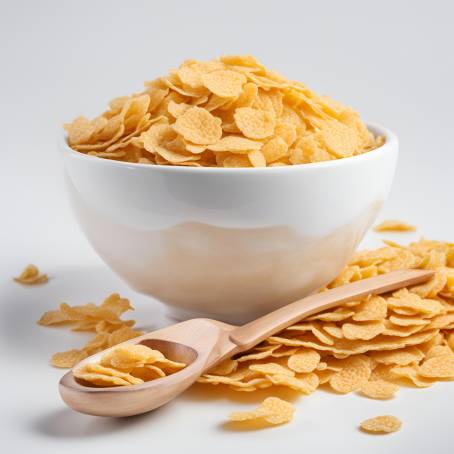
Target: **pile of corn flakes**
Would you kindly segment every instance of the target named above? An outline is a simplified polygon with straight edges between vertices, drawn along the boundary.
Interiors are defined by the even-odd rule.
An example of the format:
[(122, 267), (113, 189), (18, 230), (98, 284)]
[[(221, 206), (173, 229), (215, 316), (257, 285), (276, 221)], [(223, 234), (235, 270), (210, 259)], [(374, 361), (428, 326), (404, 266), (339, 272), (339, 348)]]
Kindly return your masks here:
[(82, 116), (65, 126), (68, 136), (68, 143), (74, 150), (97, 157), (135, 163), (186, 166), (255, 167), (295, 165), (343, 158), (367, 152), (383, 144), (383, 138), (373, 136), (355, 111), (327, 97), (317, 95), (300, 82), (292, 81), (265, 67), (253, 57), (247, 56), (224, 56), (216, 60), (204, 62), (189, 59), (167, 75), (145, 83), (145, 91), (111, 100), (108, 110), (92, 120)]
[[(426, 283), (342, 304), (337, 308), (317, 313), (271, 337), (249, 351), (240, 354), (217, 365), (199, 379), (201, 383), (224, 386), (236, 391), (249, 392), (267, 388), (284, 387), (309, 395), (323, 385), (340, 394), (355, 392), (372, 399), (391, 399), (398, 391), (400, 386), (428, 387), (438, 381), (454, 380), (454, 243), (423, 240), (403, 246), (387, 240), (384, 247), (357, 253), (346, 268), (325, 288), (328, 289), (400, 269), (429, 269), (435, 271), (434, 277)], [(60, 367), (71, 367), (87, 356), (142, 334), (131, 329), (133, 321), (122, 321), (119, 317), (131, 307), (128, 301), (113, 293), (99, 307), (92, 304), (71, 307), (63, 303), (58, 310), (45, 313), (38, 323), (45, 325), (73, 323), (75, 330), (91, 330), (99, 333), (84, 349), (54, 354), (53, 364)], [(117, 386), (137, 384), (165, 376), (184, 368), (185, 364), (169, 360), (161, 353), (142, 345), (127, 344), (107, 352), (99, 362), (91, 362), (74, 371), (76, 378), (96, 386)], [(294, 410), (292, 404), (277, 397), (270, 396), (254, 411), (236, 412), (231, 415), (231, 421), (263, 421), (269, 424), (284, 424), (292, 419)], [(396, 432), (402, 424), (395, 416), (384, 415), (363, 421), (360, 426), (362, 431), (379, 434)]]
[(142, 332), (131, 328), (136, 323), (133, 319), (125, 321), (120, 318), (125, 311), (133, 310), (128, 299), (122, 298), (116, 292), (109, 296), (98, 306), (92, 303), (81, 306), (71, 306), (66, 303), (60, 304), (59, 309), (46, 312), (37, 323), (44, 326), (71, 326), (73, 331), (82, 331), (95, 332), (96, 334), (83, 348), (55, 353), (51, 360), (52, 365), (63, 368), (70, 368), (85, 358), (98, 352), (143, 334)]
[(200, 382), (215, 385), (224, 385), (237, 391), (252, 392), (259, 389), (284, 386), (308, 395), (324, 384), (339, 394), (356, 392), (373, 399), (388, 399), (393, 397), (403, 383), (419, 387), (428, 387), (437, 381), (454, 379), (454, 244), (435, 241), (422, 240), (406, 247), (390, 242), (383, 248), (360, 252), (327, 288), (332, 288), (362, 279), (400, 269), (417, 268), (435, 270), (435, 277), (426, 283), (379, 296), (371, 296), (362, 300), (345, 303), (333, 310), (324, 311), (308, 318), (271, 337), (255, 348), (217, 366), (200, 378)]

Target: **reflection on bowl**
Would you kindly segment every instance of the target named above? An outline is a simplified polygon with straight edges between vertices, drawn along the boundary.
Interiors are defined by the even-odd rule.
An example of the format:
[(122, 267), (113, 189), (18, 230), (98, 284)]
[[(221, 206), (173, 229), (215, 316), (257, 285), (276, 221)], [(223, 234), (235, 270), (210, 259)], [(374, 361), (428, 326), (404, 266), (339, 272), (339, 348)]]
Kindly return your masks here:
[(299, 166), (258, 169), (230, 169), (169, 167), (122, 163), (95, 158), (75, 152), (63, 144), (68, 187), (75, 213), (88, 239), (105, 262), (134, 289), (164, 302), (173, 316), (180, 319), (198, 316), (205, 316), (233, 323), (242, 323), (311, 293), (331, 280), (343, 267), (374, 220), (389, 191), (397, 158), (397, 140), (389, 131), (376, 127), (372, 130), (385, 136), (387, 142), (381, 148), (353, 158)]

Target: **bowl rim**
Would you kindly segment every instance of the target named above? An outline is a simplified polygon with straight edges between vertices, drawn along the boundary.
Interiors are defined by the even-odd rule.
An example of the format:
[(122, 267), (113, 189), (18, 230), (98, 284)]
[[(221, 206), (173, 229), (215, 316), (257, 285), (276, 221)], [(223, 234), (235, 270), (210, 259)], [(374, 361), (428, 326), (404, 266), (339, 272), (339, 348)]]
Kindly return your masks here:
[(396, 135), (390, 130), (378, 124), (366, 122), (367, 128), (376, 135), (385, 137), (385, 142), (377, 148), (361, 154), (333, 160), (284, 166), (268, 167), (240, 167), (236, 168), (220, 167), (203, 167), (181, 166), (151, 164), (126, 162), (100, 158), (76, 151), (69, 146), (67, 142), (67, 134), (64, 130), (60, 135), (58, 142), (61, 152), (65, 155), (72, 158), (83, 160), (87, 160), (93, 164), (128, 169), (149, 169), (149, 171), (158, 171), (172, 173), (196, 174), (205, 173), (212, 173), (216, 174), (223, 173), (267, 173), (271, 174), (283, 172), (302, 171), (306, 171), (337, 166), (346, 166), (376, 158), (387, 153), (397, 153), (398, 149), (398, 140)]

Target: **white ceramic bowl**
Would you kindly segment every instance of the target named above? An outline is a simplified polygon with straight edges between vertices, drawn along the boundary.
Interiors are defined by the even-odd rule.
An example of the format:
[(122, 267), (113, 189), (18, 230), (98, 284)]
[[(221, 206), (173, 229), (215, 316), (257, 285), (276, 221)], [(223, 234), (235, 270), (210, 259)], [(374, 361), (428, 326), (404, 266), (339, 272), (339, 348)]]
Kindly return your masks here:
[(69, 191), (76, 216), (86, 236), (101, 258), (134, 290), (153, 297), (166, 304), (172, 316), (179, 319), (204, 316), (234, 323), (244, 322), (307, 295), (333, 279), (346, 263), (372, 223), (388, 194), (394, 174), (398, 152), (398, 142), (394, 134), (382, 127), (369, 126), (374, 133), (385, 136), (386, 143), (376, 150), (346, 159), (296, 166), (250, 169), (177, 167), (126, 163), (92, 157), (72, 150), (63, 137), (60, 146), (64, 157)]

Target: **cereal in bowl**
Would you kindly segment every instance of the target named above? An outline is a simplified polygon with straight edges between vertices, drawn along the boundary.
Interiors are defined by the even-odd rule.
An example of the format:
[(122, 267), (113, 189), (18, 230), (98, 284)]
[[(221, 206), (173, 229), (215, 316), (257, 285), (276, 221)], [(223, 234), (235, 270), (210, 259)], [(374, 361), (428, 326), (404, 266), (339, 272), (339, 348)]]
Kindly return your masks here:
[(101, 158), (134, 163), (202, 167), (270, 167), (303, 164), (344, 158), (364, 153), (382, 145), (384, 139), (371, 133), (354, 110), (327, 97), (316, 94), (302, 83), (291, 80), (263, 66), (253, 56), (221, 56), (208, 62), (187, 60), (164, 76), (145, 83), (144, 92), (116, 98), (110, 102), (108, 110), (91, 120), (81, 116), (65, 126), (69, 146), (78, 152)]

